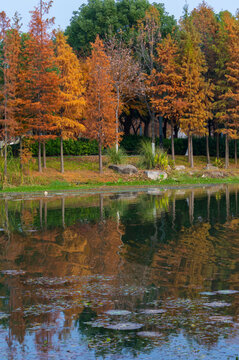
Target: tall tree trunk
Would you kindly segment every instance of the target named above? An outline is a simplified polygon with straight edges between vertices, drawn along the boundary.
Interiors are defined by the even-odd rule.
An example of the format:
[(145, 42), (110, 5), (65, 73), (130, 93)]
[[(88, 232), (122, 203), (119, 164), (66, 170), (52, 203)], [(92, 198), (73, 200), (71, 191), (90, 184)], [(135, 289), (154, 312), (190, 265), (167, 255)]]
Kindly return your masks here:
[(41, 158), (41, 143), (42, 142), (38, 141), (38, 170), (41, 174), (42, 171)]
[(229, 166), (229, 147), (228, 134), (226, 134), (225, 139), (225, 168), (227, 169)]
[(159, 144), (160, 148), (163, 148), (163, 128), (162, 124), (163, 120), (162, 116), (159, 116)]
[(45, 140), (43, 143), (43, 169), (46, 169), (46, 151)]
[(155, 154), (155, 115), (153, 111), (151, 118), (151, 123), (152, 129), (151, 128), (152, 135), (151, 133), (152, 137), (152, 152), (154, 156)]
[(61, 167), (61, 173), (64, 173), (64, 160), (63, 145), (63, 139), (61, 135), (60, 142), (60, 151)]
[(237, 139), (235, 139), (235, 163), (237, 166)]
[(190, 165), (191, 163), (191, 146), (190, 135), (188, 132), (188, 161)]
[[(4, 79), (4, 137), (5, 141), (4, 156), (4, 180), (8, 179), (7, 178), (7, 144), (8, 140), (7, 125), (7, 120), (8, 116), (7, 111), (8, 102), (7, 89), (7, 85), (6, 87), (7, 81), (7, 71), (6, 73), (7, 66), (7, 62), (5, 62), (3, 71)], [(5, 60), (6, 60), (4, 55), (3, 61), (4, 59), (3, 64)]]
[(191, 154), (191, 168), (195, 167), (194, 166), (194, 162), (193, 151), (193, 139), (192, 134), (190, 138), (191, 142), (190, 146)]
[(22, 145), (22, 138), (20, 135), (20, 170), (23, 171), (22, 155), (22, 150), (23, 152)]
[(7, 178), (7, 144), (6, 137), (5, 135), (5, 140), (4, 155), (4, 180), (8, 179)]
[(207, 164), (210, 164), (210, 159), (209, 144), (209, 138), (207, 134), (206, 137), (206, 150), (207, 160)]
[(4, 156), (4, 180), (8, 179), (7, 178), (7, 144), (8, 140), (7, 127), (7, 101), (5, 98), (5, 120), (4, 125), (5, 139)]
[(99, 172), (102, 173), (102, 168), (103, 170), (102, 163), (102, 145), (100, 140), (99, 142)]
[(163, 138), (166, 139), (167, 137), (167, 120), (168, 119), (164, 118), (163, 125)]
[(119, 134), (118, 136), (119, 130), (119, 107), (120, 103), (119, 105), (120, 98), (119, 89), (117, 86), (117, 98), (116, 115), (116, 151), (118, 154), (119, 144)]
[(172, 122), (171, 125), (171, 144), (172, 152), (171, 150), (172, 154), (172, 160), (175, 161), (175, 156), (174, 141), (174, 127)]
[(220, 155), (219, 152), (219, 133), (217, 133), (216, 136), (216, 148), (217, 154), (217, 158), (218, 160)]

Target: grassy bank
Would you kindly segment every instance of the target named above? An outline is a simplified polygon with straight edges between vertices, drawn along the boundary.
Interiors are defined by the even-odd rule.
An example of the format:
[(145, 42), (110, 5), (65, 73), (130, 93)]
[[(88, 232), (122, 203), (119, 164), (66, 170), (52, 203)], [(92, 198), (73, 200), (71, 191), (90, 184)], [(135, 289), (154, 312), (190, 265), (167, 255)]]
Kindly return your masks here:
[[(24, 166), (23, 170), (21, 173), (18, 159), (10, 159), (8, 169), (8, 177), (7, 181), (1, 183), (0, 193), (15, 192), (23, 192), (54, 191), (86, 189), (111, 187), (131, 186), (135, 187), (144, 186), (176, 186), (202, 184), (221, 184), (228, 183), (239, 184), (239, 169), (231, 162), (229, 170), (221, 169), (217, 170), (223, 173), (223, 178), (214, 178), (210, 176), (210, 173), (205, 175), (206, 158), (202, 156), (195, 158), (195, 167), (193, 170), (189, 167), (186, 156), (177, 156), (176, 161), (176, 165), (184, 165), (186, 169), (182, 172), (176, 171), (169, 171), (167, 180), (160, 181), (154, 181), (147, 178), (144, 173), (144, 169), (140, 169), (137, 175), (124, 175), (116, 173), (108, 168), (109, 162), (106, 156), (104, 159), (104, 170), (103, 174), (99, 174), (98, 169), (98, 158), (95, 156), (83, 157), (65, 157), (65, 173), (61, 174), (59, 170), (59, 159), (54, 157), (47, 158), (47, 167), (41, 174), (37, 172), (37, 165), (34, 161)], [(139, 162), (139, 157), (127, 157), (126, 162), (137, 166)]]

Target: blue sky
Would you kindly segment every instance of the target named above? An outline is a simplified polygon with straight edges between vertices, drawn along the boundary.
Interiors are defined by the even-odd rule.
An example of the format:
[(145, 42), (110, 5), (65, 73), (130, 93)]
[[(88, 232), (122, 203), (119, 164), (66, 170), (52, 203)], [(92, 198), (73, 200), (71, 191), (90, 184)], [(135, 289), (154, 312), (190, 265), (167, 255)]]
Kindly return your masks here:
[[(56, 25), (62, 27), (60, 28), (64, 30), (69, 23), (71, 17), (74, 10), (77, 10), (81, 4), (85, 2), (81, 0), (54, 0), (53, 6), (51, 10), (51, 16), (55, 16), (56, 20)], [(29, 21), (29, 12), (38, 2), (38, 0), (1, 0), (0, 7), (0, 11), (5, 11), (11, 18), (15, 11), (17, 11), (22, 15), (24, 26), (24, 30), (27, 30), (27, 25)], [(207, 2), (217, 13), (221, 10), (230, 10), (234, 15), (239, 5), (238, 0), (208, 0)], [(165, 4), (165, 7), (169, 14), (173, 14), (177, 19), (181, 16), (183, 7), (185, 4), (185, 0), (163, 0), (158, 2), (161, 2)], [(189, 10), (191, 10), (198, 5), (200, 1), (196, 0), (186, 0), (189, 6)]]

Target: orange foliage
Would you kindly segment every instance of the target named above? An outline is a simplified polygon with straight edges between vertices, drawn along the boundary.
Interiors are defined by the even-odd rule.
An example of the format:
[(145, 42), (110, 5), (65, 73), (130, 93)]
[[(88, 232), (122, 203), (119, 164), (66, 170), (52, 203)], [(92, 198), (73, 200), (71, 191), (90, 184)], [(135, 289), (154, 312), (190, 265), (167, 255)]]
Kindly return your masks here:
[(170, 121), (172, 129), (172, 135), (173, 133), (173, 126), (179, 121), (183, 105), (182, 96), (183, 92), (183, 88), (181, 85), (182, 81), (182, 77), (180, 70), (178, 55), (179, 50), (175, 40), (172, 39), (170, 35), (157, 45), (157, 53), (158, 55), (155, 61), (160, 71), (153, 70), (152, 74), (149, 78), (149, 84), (151, 84), (151, 94), (152, 92), (151, 102), (158, 113), (161, 114)]
[(110, 61), (105, 52), (105, 48), (98, 35), (95, 42), (92, 46), (92, 51), (91, 56), (87, 58), (87, 68), (88, 72), (87, 77), (86, 104), (85, 116), (86, 118), (85, 124), (89, 138), (97, 140), (99, 145), (99, 159), (100, 171), (102, 171), (102, 167), (101, 150), (102, 146), (110, 146), (115, 142), (116, 138), (115, 115), (115, 111), (117, 102), (111, 71)]
[(228, 133), (230, 137), (237, 139), (239, 138), (239, 19), (233, 18), (227, 13), (224, 18), (225, 24), (225, 29), (227, 33), (227, 49), (229, 57), (225, 65), (225, 74), (227, 90), (222, 96), (221, 98), (225, 105), (224, 111), (222, 115), (222, 120), (225, 121), (225, 127), (224, 132)]
[(57, 120), (57, 127), (64, 139), (68, 139), (70, 137), (79, 136), (80, 132), (84, 131), (84, 127), (80, 121), (83, 115), (83, 111), (85, 103), (83, 95), (84, 91), (84, 86), (82, 70), (79, 62), (71, 47), (67, 44), (67, 40), (62, 32), (58, 32), (56, 36), (56, 64), (60, 72), (60, 108), (59, 117)]
[[(59, 108), (59, 77), (57, 73), (56, 68), (53, 44), (48, 29), (54, 20), (44, 19), (44, 16), (47, 15), (52, 2), (40, 1), (40, 6), (35, 8), (32, 12), (32, 17), (30, 23), (29, 37), (25, 42), (25, 49), (24, 54), (25, 62), (22, 77), (22, 95), (26, 121), (31, 131), (32, 136), (40, 142), (52, 136), (56, 128), (56, 118), (54, 115)], [(39, 149), (39, 171), (41, 171), (40, 156), (40, 146)]]

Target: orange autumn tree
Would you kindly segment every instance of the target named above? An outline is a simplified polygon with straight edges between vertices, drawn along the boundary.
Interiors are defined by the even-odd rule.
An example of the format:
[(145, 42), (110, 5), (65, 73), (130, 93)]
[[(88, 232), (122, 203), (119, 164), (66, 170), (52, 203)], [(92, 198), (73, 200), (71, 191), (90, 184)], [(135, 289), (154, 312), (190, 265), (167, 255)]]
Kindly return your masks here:
[(171, 136), (172, 158), (175, 162), (174, 139), (174, 126), (179, 123), (181, 113), (183, 104), (182, 99), (183, 89), (181, 85), (182, 81), (182, 76), (180, 72), (179, 59), (179, 50), (175, 40), (169, 35), (157, 45), (157, 56), (155, 59), (159, 71), (153, 70), (151, 75), (149, 77), (149, 83), (151, 87), (151, 101), (156, 111), (170, 121), (171, 127)]
[(85, 100), (83, 96), (85, 90), (82, 71), (79, 61), (72, 49), (67, 43), (67, 39), (61, 31), (56, 34), (56, 63), (60, 73), (60, 108), (58, 114), (60, 114), (56, 123), (58, 133), (60, 134), (61, 144), (61, 172), (64, 173), (63, 141), (63, 139), (78, 138), (80, 133), (81, 133), (86, 129), (82, 123), (83, 111), (85, 104)]
[(20, 43), (20, 38), (19, 29), (20, 29), (18, 17), (16, 13), (11, 27), (10, 21), (3, 11), (0, 15), (0, 40), (2, 44), (2, 55), (0, 60), (1, 62), (2, 81), (0, 87), (0, 106), (1, 130), (2, 137), (4, 140), (4, 177), (6, 180), (7, 174), (7, 146), (11, 139), (16, 134), (17, 122), (16, 124), (17, 110), (17, 91), (19, 86), (18, 75), (20, 68), (19, 61), (21, 44)]
[(223, 133), (226, 134), (225, 168), (229, 167), (229, 152), (228, 137), (235, 139), (235, 162), (237, 162), (237, 140), (239, 137), (239, 16), (236, 18), (232, 17), (229, 13), (225, 13), (224, 18), (224, 27), (227, 34), (226, 39), (225, 47), (228, 54), (228, 58), (225, 64), (225, 87), (226, 91), (221, 95), (221, 100), (224, 105), (221, 113), (220, 114), (221, 119), (224, 123), (224, 128)]
[(30, 29), (28, 38), (25, 42), (24, 60), (24, 66), (22, 78), (22, 92), (23, 104), (25, 109), (26, 121), (31, 132), (32, 137), (38, 141), (38, 171), (42, 172), (41, 157), (41, 144), (43, 144), (43, 167), (46, 168), (46, 160), (45, 143), (46, 139), (52, 138), (56, 129), (56, 123), (57, 119), (56, 114), (59, 108), (59, 76), (58, 76), (55, 62), (54, 47), (49, 29), (53, 22), (53, 19), (45, 19), (53, 2), (40, 0), (40, 4), (31, 13)]
[(92, 51), (86, 62), (87, 70), (87, 88), (86, 93), (85, 124), (89, 138), (97, 140), (99, 148), (99, 171), (102, 172), (102, 146), (109, 146), (116, 142), (115, 112), (117, 103), (116, 95), (114, 91), (114, 86), (111, 71), (110, 61), (105, 51), (103, 43), (97, 35), (95, 42), (92, 45)]
[(211, 116), (211, 111), (210, 113), (211, 105), (210, 100), (212, 95), (212, 91), (209, 83), (205, 81), (204, 74), (206, 70), (205, 58), (200, 48), (200, 37), (193, 24), (191, 18), (186, 13), (181, 23), (181, 48), (182, 52), (181, 67), (183, 94), (183, 112), (180, 118), (180, 127), (188, 135), (188, 157), (191, 167), (194, 167), (193, 154), (193, 146), (192, 135), (203, 135), (207, 134), (207, 121)]
[(107, 54), (110, 60), (111, 68), (111, 72), (113, 80), (117, 101), (115, 116), (116, 128), (116, 152), (118, 152), (120, 134), (119, 127), (119, 120), (121, 113), (122, 115), (123, 110), (127, 110), (128, 105), (137, 95), (141, 94), (142, 82), (142, 78), (139, 65), (133, 57), (131, 49), (123, 43), (122, 38), (118, 39), (114, 36), (108, 40), (106, 48)]
[[(216, 45), (218, 35), (219, 27), (218, 20), (216, 15), (211, 7), (203, 0), (201, 4), (196, 8), (192, 11), (191, 15), (193, 23), (200, 36), (200, 47), (205, 57), (206, 64), (207, 70), (204, 75), (205, 79), (213, 84), (215, 88), (217, 78), (216, 71), (216, 64), (218, 60)], [(214, 130), (219, 126), (215, 116), (216, 112), (214, 107), (213, 115), (212, 119), (209, 119), (208, 124), (208, 132), (210, 136), (212, 128)], [(209, 143), (208, 139), (208, 135), (206, 135), (207, 162), (210, 163)], [(219, 157), (219, 135), (217, 132), (217, 157)], [(213, 96), (213, 103), (217, 102), (217, 93), (218, 92), (214, 91)]]

